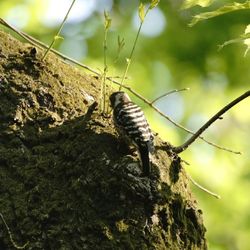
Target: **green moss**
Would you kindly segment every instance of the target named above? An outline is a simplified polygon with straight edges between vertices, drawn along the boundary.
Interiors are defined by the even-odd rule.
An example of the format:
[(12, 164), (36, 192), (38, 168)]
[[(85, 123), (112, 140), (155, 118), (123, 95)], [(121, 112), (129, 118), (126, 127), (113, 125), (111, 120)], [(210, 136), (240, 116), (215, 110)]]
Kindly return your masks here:
[(129, 225), (124, 222), (124, 220), (120, 220), (116, 222), (116, 226), (118, 231), (121, 232), (126, 232), (128, 230), (129, 226)]

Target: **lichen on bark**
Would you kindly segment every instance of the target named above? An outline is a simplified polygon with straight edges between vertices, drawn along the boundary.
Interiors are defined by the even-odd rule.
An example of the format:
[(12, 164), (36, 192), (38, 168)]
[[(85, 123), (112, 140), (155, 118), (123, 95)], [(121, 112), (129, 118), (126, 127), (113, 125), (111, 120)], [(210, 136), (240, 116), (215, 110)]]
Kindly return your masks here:
[[(180, 158), (167, 152), (165, 143), (156, 136), (156, 151), (153, 161), (153, 171), (149, 179), (140, 177), (141, 170), (138, 158), (116, 148), (119, 142), (111, 119), (103, 116), (97, 110), (90, 116), (85, 114), (93, 101), (99, 102), (100, 82), (96, 77), (83, 73), (51, 53), (43, 63), (40, 59), (43, 52), (23, 43), (0, 31), (0, 198), (0, 210), (9, 226), (15, 241), (22, 244), (28, 241), (27, 249), (206, 249), (205, 230), (202, 219), (202, 215), (191, 193), (185, 171), (180, 163)], [(4, 225), (0, 222), (0, 249), (9, 249), (13, 248)]]

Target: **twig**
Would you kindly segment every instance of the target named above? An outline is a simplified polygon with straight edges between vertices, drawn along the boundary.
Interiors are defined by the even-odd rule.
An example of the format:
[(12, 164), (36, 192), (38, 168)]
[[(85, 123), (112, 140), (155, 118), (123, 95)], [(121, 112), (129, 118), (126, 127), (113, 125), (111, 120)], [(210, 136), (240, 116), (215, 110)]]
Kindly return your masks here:
[(189, 88), (185, 88), (181, 89), (177, 90), (179, 89), (177, 89), (170, 91), (156, 98), (152, 101), (151, 100), (151, 104), (155, 103), (157, 101), (162, 98), (174, 93), (183, 91), (190, 90)]
[(6, 228), (11, 242), (14, 248), (19, 249), (25, 249), (25, 248), (29, 243), (30, 242), (26, 242), (23, 246), (18, 246), (17, 243), (16, 244), (13, 238), (12, 234), (9, 227), (6, 222), (4, 218), (2, 213), (0, 211), (0, 216)]
[(107, 60), (107, 48), (108, 50), (107, 43), (107, 39), (108, 31), (111, 25), (111, 19), (106, 11), (104, 11), (104, 16), (105, 20), (104, 21), (104, 35), (103, 50), (104, 66), (102, 79), (101, 92), (101, 97), (102, 103), (101, 108), (103, 113), (105, 113), (107, 111), (106, 108), (106, 82), (108, 69)]
[[(119, 34), (118, 37), (117, 41), (118, 43), (117, 55), (115, 59), (114, 60), (114, 64), (117, 63), (118, 60), (120, 56), (122, 50), (125, 45), (125, 41), (124, 38), (120, 38)], [(119, 78), (121, 78), (120, 75)]]
[(187, 174), (188, 177), (193, 184), (203, 191), (218, 199), (221, 199), (220, 195), (217, 194), (212, 192), (209, 190), (205, 188), (195, 181), (191, 176)]
[(210, 119), (189, 139), (183, 144), (180, 146), (172, 148), (175, 153), (180, 153), (182, 152), (192, 144), (207, 128), (218, 119), (226, 112), (238, 103), (250, 96), (250, 90), (249, 90), (234, 100), (224, 107)]
[(57, 33), (56, 36), (54, 36), (53, 40), (48, 48), (42, 58), (42, 60), (44, 60), (49, 52), (53, 46), (56, 40), (60, 38), (60, 34), (63, 27), (65, 23), (72, 8), (76, 0), (73, 0), (64, 18), (62, 23), (61, 24)]
[(131, 62), (137, 43), (141, 30), (142, 26), (144, 22), (144, 19), (148, 13), (151, 8), (150, 9), (150, 5), (147, 9), (146, 12), (141, 15), (145, 15), (142, 17), (141, 17), (140, 12), (140, 10), (141, 12), (140, 7), (144, 6), (142, 3), (141, 4), (139, 8), (139, 14), (140, 18), (141, 22), (140, 20), (140, 25), (136, 35), (135, 40), (133, 44), (133, 46), (129, 56), (129, 58), (127, 58), (127, 65), (123, 75), (119, 89), (120, 92), (121, 90), (122, 89), (125, 78), (127, 76), (128, 70), (130, 66)]
[[(113, 79), (121, 79), (123, 77), (119, 76), (108, 76), (108, 78)], [(127, 77), (124, 79), (127, 80), (131, 78)], [(111, 81), (112, 81), (112, 80), (111, 79)]]
[[(124, 88), (133, 94), (144, 102), (157, 112), (157, 113), (179, 128), (191, 134), (195, 134), (194, 132), (173, 121), (172, 119), (163, 113), (157, 108), (149, 101), (141, 95), (128, 86), (124, 85), (123, 84), (123, 88)], [(27, 41), (31, 43), (32, 45), (47, 49), (49, 47), (48, 46), (38, 40), (27, 34), (25, 32), (19, 31), (9, 24), (2, 19), (0, 17), (0, 23), (5, 26), (9, 28), (19, 35)], [(101, 78), (101, 74), (97, 71), (88, 66), (77, 61), (53, 49), (51, 49), (52, 52), (57, 55), (63, 59), (87, 70), (91, 72)], [(199, 136), (200, 139), (204, 141), (208, 144), (215, 147), (225, 151), (237, 154), (241, 154), (241, 152), (236, 151), (222, 147), (207, 140), (203, 137)], [(120, 87), (121, 83), (117, 81), (112, 79), (112, 77), (107, 77), (107, 79), (113, 83), (119, 85)]]
[(143, 24), (146, 17), (150, 10), (151, 10), (157, 6), (159, 4), (160, 0), (151, 0), (151, 2), (145, 12), (145, 5), (141, 2), (138, 9), (138, 14), (140, 19), (140, 23), (139, 28), (136, 35), (131, 52), (129, 56), (129, 58), (127, 58), (127, 65), (123, 75), (122, 80), (120, 84), (119, 90), (120, 92), (123, 86), (124, 80), (127, 75), (128, 70), (130, 66), (135, 49), (141, 30)]

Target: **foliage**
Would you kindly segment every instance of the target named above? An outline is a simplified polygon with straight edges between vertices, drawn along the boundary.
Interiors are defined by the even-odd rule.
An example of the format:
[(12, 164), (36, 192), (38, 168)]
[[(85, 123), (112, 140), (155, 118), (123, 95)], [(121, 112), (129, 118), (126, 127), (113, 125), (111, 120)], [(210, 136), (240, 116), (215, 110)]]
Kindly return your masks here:
[(183, 3), (182, 8), (185, 9), (190, 8), (194, 6), (198, 5), (202, 7), (206, 7), (212, 4), (213, 0), (185, 0)]
[(244, 56), (246, 56), (248, 51), (250, 47), (250, 33), (249, 35), (250, 31), (250, 25), (247, 25), (247, 26), (243, 35), (242, 35), (238, 38), (229, 40), (225, 42), (221, 45), (219, 45), (219, 50), (220, 50), (225, 47), (225, 46), (230, 44), (242, 42), (246, 45), (247, 45), (247, 49), (245, 51)]
[(250, 47), (250, 24), (248, 25), (247, 26), (244, 33), (245, 37), (244, 35), (244, 44), (247, 45), (247, 48), (245, 52), (245, 56), (246, 56), (248, 51), (249, 51)]
[[(235, 11), (244, 10), (250, 9), (250, 1), (245, 1), (247, 2), (241, 3), (235, 2), (231, 4), (225, 5), (215, 10), (209, 12), (205, 12), (200, 14), (195, 15), (189, 25), (192, 26), (203, 20), (209, 19)], [(240, 38), (232, 39), (230, 40), (225, 42), (221, 45), (219, 47), (221, 50), (224, 46), (235, 43), (242, 42), (247, 45), (247, 48), (244, 55), (246, 56), (250, 46), (249, 37), (250, 37), (249, 32), (250, 34), (250, 25), (247, 25), (244, 34), (239, 37)], [(194, 6), (195, 5), (199, 5), (203, 7), (205, 7), (211, 4), (211, 1), (200, 1), (194, 0), (192, 1), (186, 0), (183, 5), (183, 8), (189, 8)]]
[(194, 17), (189, 25), (192, 26), (201, 21), (204, 20), (208, 19), (221, 15), (235, 11), (242, 10), (250, 9), (250, 1), (246, 1), (245, 3), (241, 3), (235, 2), (234, 3), (223, 6), (213, 11), (207, 12), (202, 13), (194, 16)]

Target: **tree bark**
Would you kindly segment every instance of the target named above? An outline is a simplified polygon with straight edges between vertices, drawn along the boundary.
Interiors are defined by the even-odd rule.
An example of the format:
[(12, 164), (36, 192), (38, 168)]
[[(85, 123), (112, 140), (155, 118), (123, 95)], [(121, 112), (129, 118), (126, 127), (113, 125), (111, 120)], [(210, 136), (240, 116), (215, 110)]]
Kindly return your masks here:
[(156, 150), (153, 160), (153, 172), (149, 178), (140, 177), (141, 171), (138, 157), (129, 155), (126, 151), (118, 149), (119, 142), (111, 118), (104, 117), (97, 110), (92, 114), (87, 110), (94, 101), (99, 102), (100, 90), (100, 81), (94, 77), (83, 73), (50, 53), (44, 62), (40, 60), (43, 52), (27, 44), (23, 44), (4, 32), (0, 32), (0, 204), (0, 210), (10, 229), (12, 240), (2, 220), (0, 224), (0, 249), (14, 249), (13, 242), (20, 246), (28, 242), (26, 249), (180, 249), (206, 249), (205, 230), (202, 219), (202, 212), (198, 208), (189, 188), (187, 175), (180, 163), (180, 158), (166, 149), (166, 144), (156, 137)]

